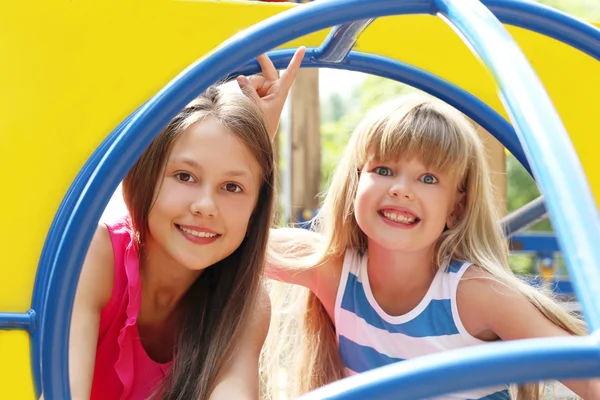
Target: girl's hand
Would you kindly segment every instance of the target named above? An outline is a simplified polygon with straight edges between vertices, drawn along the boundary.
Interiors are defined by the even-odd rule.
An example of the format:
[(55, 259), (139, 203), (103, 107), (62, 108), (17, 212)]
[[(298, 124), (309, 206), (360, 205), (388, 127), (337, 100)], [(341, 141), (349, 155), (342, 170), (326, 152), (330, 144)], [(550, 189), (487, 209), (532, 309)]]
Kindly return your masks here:
[(240, 76), (236, 79), (243, 93), (251, 99), (263, 110), (269, 135), (273, 141), (277, 132), (281, 113), (290, 89), (294, 81), (306, 51), (305, 47), (300, 47), (294, 55), (287, 68), (280, 77), (272, 62), (266, 54), (262, 54), (257, 59), (261, 67), (263, 76), (255, 75), (248, 77)]

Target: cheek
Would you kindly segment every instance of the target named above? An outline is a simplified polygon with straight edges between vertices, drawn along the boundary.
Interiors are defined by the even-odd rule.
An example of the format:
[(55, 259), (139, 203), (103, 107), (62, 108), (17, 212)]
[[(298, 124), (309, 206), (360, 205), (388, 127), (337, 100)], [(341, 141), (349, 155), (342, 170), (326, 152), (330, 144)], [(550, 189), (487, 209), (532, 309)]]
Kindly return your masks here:
[(181, 195), (181, 190), (177, 184), (171, 179), (165, 178), (159, 188), (158, 193), (155, 194), (154, 202), (153, 203), (155, 207), (158, 206), (168, 205), (172, 203), (176, 202), (180, 199)]
[(373, 209), (375, 201), (374, 198), (373, 182), (369, 181), (366, 179), (361, 179), (358, 185), (356, 194), (353, 205), (354, 207), (354, 212), (356, 221), (360, 228), (364, 230), (366, 219), (370, 212), (369, 211)]
[(237, 199), (227, 198), (229, 199), (224, 199), (220, 209), (221, 214), (227, 222), (231, 230), (235, 230), (238, 235), (245, 236), (247, 228), (255, 206), (255, 201), (248, 199)]
[(381, 187), (376, 180), (363, 177), (361, 177), (358, 184), (355, 199), (355, 207), (359, 207), (363, 208), (376, 201), (376, 199), (381, 193)]

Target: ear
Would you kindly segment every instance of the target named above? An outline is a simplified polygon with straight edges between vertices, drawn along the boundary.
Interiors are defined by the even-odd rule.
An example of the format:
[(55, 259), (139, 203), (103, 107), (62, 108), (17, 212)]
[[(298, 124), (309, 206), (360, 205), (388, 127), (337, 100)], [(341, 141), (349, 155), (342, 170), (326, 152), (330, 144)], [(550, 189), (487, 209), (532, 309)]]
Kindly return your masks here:
[(454, 208), (449, 214), (447, 218), (446, 225), (447, 229), (451, 229), (453, 227), (462, 219), (464, 212), (466, 208), (466, 191), (459, 191), (456, 196)]

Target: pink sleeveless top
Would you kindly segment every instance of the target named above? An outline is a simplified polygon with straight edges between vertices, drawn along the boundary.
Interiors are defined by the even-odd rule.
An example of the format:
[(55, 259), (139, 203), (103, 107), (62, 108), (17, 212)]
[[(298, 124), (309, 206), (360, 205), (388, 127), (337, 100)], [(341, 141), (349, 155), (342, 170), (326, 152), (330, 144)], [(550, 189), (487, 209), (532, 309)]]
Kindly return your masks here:
[(138, 249), (128, 217), (107, 225), (111, 237), (114, 255), (114, 281), (111, 299), (101, 312), (100, 326), (91, 396), (91, 400), (143, 400), (150, 396), (170, 367), (172, 363), (160, 364), (152, 360), (145, 351), (140, 340), (137, 325), (141, 302), (141, 281), (139, 272)]

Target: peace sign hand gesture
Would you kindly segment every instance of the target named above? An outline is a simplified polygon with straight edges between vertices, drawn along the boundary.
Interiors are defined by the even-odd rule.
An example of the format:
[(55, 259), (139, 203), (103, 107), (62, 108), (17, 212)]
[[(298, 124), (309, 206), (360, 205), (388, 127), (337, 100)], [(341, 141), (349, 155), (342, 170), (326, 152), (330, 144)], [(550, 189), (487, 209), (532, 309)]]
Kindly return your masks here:
[(242, 75), (237, 78), (238, 84), (243, 93), (251, 99), (263, 110), (269, 135), (273, 141), (276, 135), (282, 110), (291, 87), (294, 81), (306, 51), (305, 47), (299, 47), (290, 62), (287, 68), (280, 77), (272, 62), (266, 54), (261, 54), (257, 59), (261, 67), (263, 76), (257, 75), (253, 75), (248, 78)]

